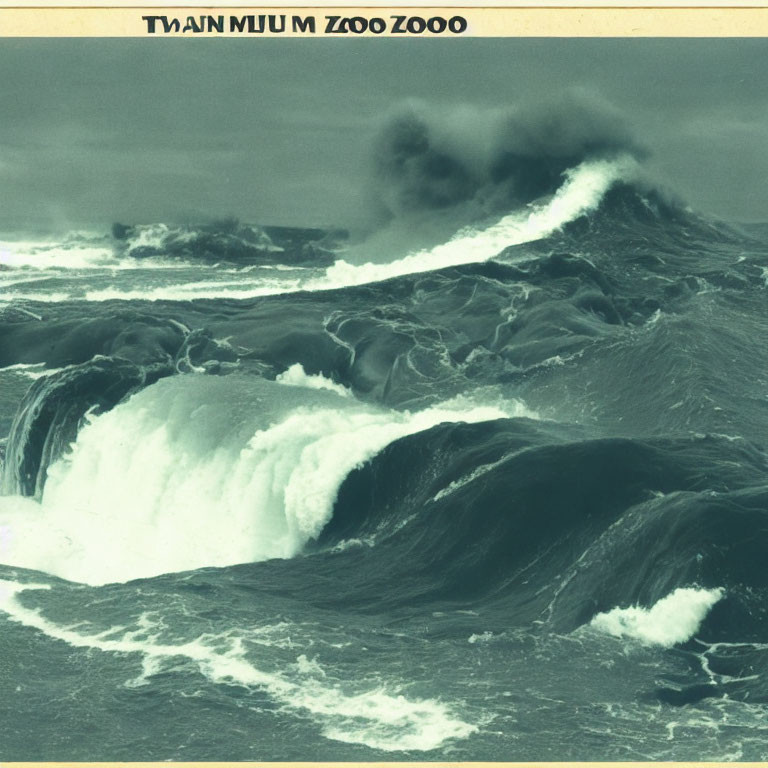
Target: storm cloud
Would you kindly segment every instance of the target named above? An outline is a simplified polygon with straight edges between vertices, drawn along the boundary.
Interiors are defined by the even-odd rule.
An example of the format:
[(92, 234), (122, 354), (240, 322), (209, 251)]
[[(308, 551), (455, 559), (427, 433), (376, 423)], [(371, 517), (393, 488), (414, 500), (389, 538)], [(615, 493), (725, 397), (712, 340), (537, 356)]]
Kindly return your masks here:
[(642, 158), (647, 154), (634, 138), (626, 120), (618, 111), (591, 92), (573, 89), (541, 102), (537, 101), (492, 109), (479, 109), (466, 105), (441, 109), (425, 102), (406, 104), (386, 122), (375, 144), (373, 168), (374, 197), (391, 217), (472, 204), (478, 215), (505, 211), (555, 191), (561, 185), (564, 172), (585, 160), (627, 154)]

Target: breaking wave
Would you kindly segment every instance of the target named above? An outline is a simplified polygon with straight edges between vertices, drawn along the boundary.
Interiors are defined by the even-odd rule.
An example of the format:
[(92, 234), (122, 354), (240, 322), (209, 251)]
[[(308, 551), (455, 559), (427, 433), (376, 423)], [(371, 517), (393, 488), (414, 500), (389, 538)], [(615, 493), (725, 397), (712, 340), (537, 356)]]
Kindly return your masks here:
[[(47, 477), (39, 504), (17, 496), (0, 497), (0, 523), (4, 532), (0, 558), (5, 564), (40, 570), (71, 580), (100, 584), (208, 566), (221, 566), (296, 556), (310, 540), (316, 539), (331, 517), (338, 489), (348, 474), (393, 441), (447, 421), (471, 422), (505, 417), (509, 413), (496, 407), (472, 406), (465, 401), (450, 402), (411, 413), (365, 407), (335, 393), (318, 389), (318, 377), (308, 378), (310, 389), (298, 390), (275, 383), (228, 378), (175, 377), (157, 382), (101, 416), (90, 417), (79, 432), (70, 452), (42, 470)], [(293, 372), (291, 384), (308, 385)], [(513, 404), (512, 411), (526, 412), (521, 405)]]

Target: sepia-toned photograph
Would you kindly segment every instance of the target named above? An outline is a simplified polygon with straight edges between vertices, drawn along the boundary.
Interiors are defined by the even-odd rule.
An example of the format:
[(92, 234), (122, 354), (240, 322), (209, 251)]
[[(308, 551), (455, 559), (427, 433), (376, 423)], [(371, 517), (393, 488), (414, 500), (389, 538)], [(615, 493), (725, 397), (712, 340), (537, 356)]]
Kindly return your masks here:
[(768, 43), (765, 39), (392, 37), (179, 39), (145, 38), (1, 38), (0, 60), (0, 759), (21, 761), (768, 761), (768, 455)]

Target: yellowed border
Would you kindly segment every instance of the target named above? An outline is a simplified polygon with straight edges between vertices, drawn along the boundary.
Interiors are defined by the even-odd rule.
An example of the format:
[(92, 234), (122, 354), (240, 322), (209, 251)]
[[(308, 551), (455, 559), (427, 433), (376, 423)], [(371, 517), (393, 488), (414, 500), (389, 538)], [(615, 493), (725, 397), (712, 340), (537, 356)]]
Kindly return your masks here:
[[(451, 3), (444, 0), (400, 0), (399, 5), (406, 7), (424, 7), (443, 8), (464, 7), (487, 8), (586, 8), (599, 9), (604, 12), (625, 8), (711, 8), (730, 9), (735, 7), (744, 8), (762, 8), (768, 6), (768, 0), (736, 0), (729, 4), (722, 0), (638, 0), (629, 3), (618, 0), (476, 0), (455, 0)], [(0, 8), (47, 8), (58, 7), (73, 8), (136, 7), (138, 2), (147, 7), (164, 8), (187, 6), (209, 8), (215, 5), (215, 0), (0, 0)], [(258, 8), (281, 7), (290, 4), (285, 0), (265, 0), (258, 3)], [(225, 0), (229, 7), (255, 7), (255, 0)], [(386, 7), (391, 5), (391, 0), (364, 0), (366, 7)], [(353, 8), (360, 6), (360, 0), (335, 0), (335, 5)], [(303, 6), (322, 7), (322, 0), (301, 0)]]
[(413, 762), (229, 762), (153, 762), (135, 763), (127, 762), (103, 763), (93, 762), (71, 763), (61, 762), (39, 763), (1, 762), (2, 768), (120, 768), (132, 766), (136, 768), (166, 768), (170, 765), (174, 768), (353, 768), (360, 765), (369, 768), (560, 768), (565, 766), (576, 768), (637, 768), (641, 766), (664, 766), (664, 768), (721, 768), (764, 768), (768, 763), (748, 762), (711, 763), (697, 762), (570, 762), (566, 763), (550, 762)]
[(1, 762), (2, 768), (120, 768), (130, 766), (152, 768), (166, 768), (170, 765), (174, 768), (354, 768), (354, 766), (365, 766), (369, 768), (560, 768), (566, 766), (577, 768), (636, 768), (640, 766), (648, 766), (659, 765), (665, 768), (699, 768), (703, 766), (729, 768), (764, 768), (768, 763), (748, 762), (711, 763), (695, 762), (571, 762), (566, 763), (550, 762), (413, 762), (233, 762), (146, 762), (142, 763), (120, 762), (111, 763), (87, 762), (78, 763), (56, 762), (45, 763)]
[[(709, 7), (623, 8), (522, 7), (504, 8), (450, 7), (446, 8), (403, 6), (358, 8), (341, 6), (317, 7), (304, 4), (277, 8), (232, 6), (194, 7), (158, 6), (82, 8), (0, 8), (0, 37), (190, 37), (245, 37), (253, 39), (265, 37), (324, 37), (324, 16), (332, 15), (388, 18), (395, 15), (434, 16), (463, 16), (469, 24), (460, 37), (722, 37), (768, 37), (768, 7), (713, 8)], [(188, 17), (200, 18), (201, 14), (225, 17), (224, 32), (208, 31), (149, 35), (147, 22), (141, 17), (161, 15), (179, 19), (183, 27)], [(263, 13), (266, 11), (287, 15), (289, 23), (284, 33), (260, 33), (252, 34), (230, 31), (230, 17)], [(290, 29), (291, 15), (317, 17), (317, 30), (314, 34)], [(421, 35), (401, 35), (397, 37), (438, 37), (428, 32)], [(362, 35), (343, 35), (344, 40), (372, 34), (367, 32)], [(391, 23), (387, 31), (375, 37), (392, 36)], [(442, 38), (458, 37), (443, 32)], [(340, 40), (341, 35), (327, 35)]]

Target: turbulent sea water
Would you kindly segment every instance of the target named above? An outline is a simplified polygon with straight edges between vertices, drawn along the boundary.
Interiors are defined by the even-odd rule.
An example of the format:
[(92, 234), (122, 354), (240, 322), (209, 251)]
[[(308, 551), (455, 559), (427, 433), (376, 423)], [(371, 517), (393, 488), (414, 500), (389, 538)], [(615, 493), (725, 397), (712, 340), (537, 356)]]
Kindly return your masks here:
[(116, 227), (112, 231), (0, 243), (0, 431), (3, 462), (0, 514), (0, 756), (9, 760), (768, 760), (768, 478), (768, 229), (711, 221), (634, 184), (628, 162), (586, 161), (566, 175), (557, 193), (427, 249), (369, 263), (355, 260), (341, 233), (238, 225)]

